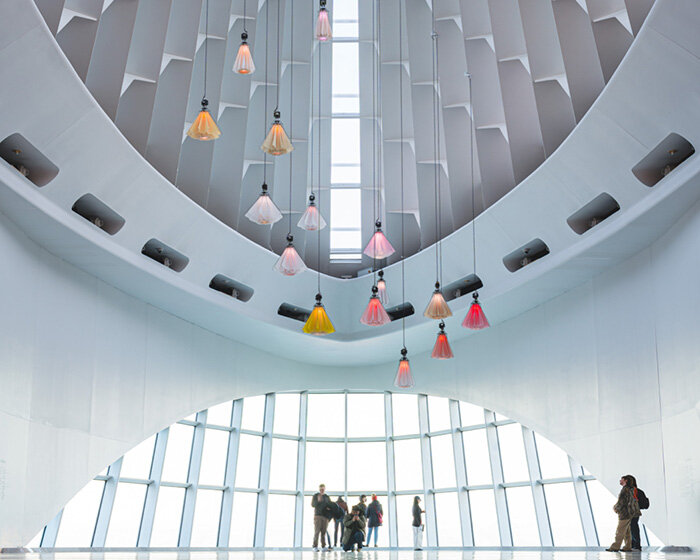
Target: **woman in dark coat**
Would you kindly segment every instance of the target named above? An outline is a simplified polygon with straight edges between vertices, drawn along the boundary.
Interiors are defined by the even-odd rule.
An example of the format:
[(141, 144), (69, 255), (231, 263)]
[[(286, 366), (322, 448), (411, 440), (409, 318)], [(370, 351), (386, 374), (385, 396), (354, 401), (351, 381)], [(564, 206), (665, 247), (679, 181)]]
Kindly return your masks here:
[(367, 523), (368, 529), (366, 546), (370, 546), (370, 540), (373, 533), (374, 533), (374, 546), (377, 547), (378, 529), (383, 523), (383, 509), (377, 498), (376, 494), (372, 494), (372, 501), (367, 508)]

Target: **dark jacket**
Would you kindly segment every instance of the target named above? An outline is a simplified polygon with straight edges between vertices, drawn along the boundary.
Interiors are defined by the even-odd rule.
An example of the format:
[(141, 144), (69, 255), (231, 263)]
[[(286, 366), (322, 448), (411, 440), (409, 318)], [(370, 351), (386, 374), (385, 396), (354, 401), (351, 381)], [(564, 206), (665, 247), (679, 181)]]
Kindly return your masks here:
[(348, 512), (347, 502), (338, 499), (333, 505), (333, 511), (334, 509), (333, 517), (337, 523), (343, 521), (344, 517)]
[(361, 502), (360, 502), (355, 506), (359, 508), (362, 514), (362, 515), (366, 517), (367, 513), (367, 505)]
[(314, 515), (323, 516), (327, 516), (327, 508), (330, 509), (331, 501), (329, 495), (317, 493), (313, 496), (311, 504), (314, 509)]
[(366, 515), (368, 523), (368, 527), (377, 527), (382, 525), (379, 519), (379, 514), (383, 514), (383, 509), (381, 505), (378, 500), (374, 500), (368, 505)]
[(414, 503), (412, 510), (413, 521), (412, 524), (413, 527), (418, 527), (422, 526), (422, 517), (421, 519), (422, 510), (419, 505)]
[(641, 516), (641, 513), (638, 502), (634, 495), (633, 488), (626, 486), (624, 486), (621, 490), (616, 503), (613, 507), (613, 510), (617, 513), (620, 520), (626, 520)]
[(354, 521), (351, 513), (348, 513), (344, 518), (343, 522), (344, 528), (342, 543), (343, 545), (347, 545), (354, 533), (360, 531), (363, 536), (363, 542), (366, 535), (365, 529), (366, 525), (366, 518), (360, 513), (358, 521)]

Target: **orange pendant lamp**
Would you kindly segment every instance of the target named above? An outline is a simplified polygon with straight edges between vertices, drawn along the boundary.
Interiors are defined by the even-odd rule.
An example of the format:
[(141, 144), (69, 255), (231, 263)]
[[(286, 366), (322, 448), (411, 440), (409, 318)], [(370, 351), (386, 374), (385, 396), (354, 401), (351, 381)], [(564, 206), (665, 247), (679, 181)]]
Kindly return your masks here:
[(447, 336), (444, 329), (446, 325), (441, 321), (439, 325), (440, 330), (437, 336), (437, 338), (431, 354), (431, 358), (436, 359), (450, 359), (454, 357)]
[(201, 110), (186, 134), (191, 138), (204, 141), (213, 140), (218, 138), (221, 136), (221, 132), (208, 110), (208, 100), (204, 97), (201, 102)]
[(233, 69), (234, 72), (244, 75), (251, 74), (255, 71), (255, 67), (250, 49), (247, 42), (248, 34), (244, 31), (241, 35), (241, 41), (236, 58), (234, 62)]
[(266, 138), (261, 147), (263, 151), (271, 155), (276, 156), (287, 154), (293, 150), (293, 146), (286, 133), (281, 123), (280, 118), (281, 114), (279, 110), (274, 110), (274, 121)]
[(320, 293), (316, 293), (316, 303), (312, 311), (303, 328), (303, 333), (321, 336), (335, 332), (335, 330), (331, 322), (321, 301), (322, 297)]

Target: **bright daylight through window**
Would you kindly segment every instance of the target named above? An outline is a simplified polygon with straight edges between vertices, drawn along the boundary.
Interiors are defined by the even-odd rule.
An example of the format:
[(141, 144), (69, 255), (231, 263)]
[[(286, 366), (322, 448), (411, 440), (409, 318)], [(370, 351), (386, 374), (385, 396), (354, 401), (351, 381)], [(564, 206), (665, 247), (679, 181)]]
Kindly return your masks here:
[(330, 254), (331, 261), (360, 260), (362, 247), (361, 228), (361, 179), (360, 146), (359, 45), (358, 0), (335, 0), (333, 12), (332, 74), (331, 162)]
[[(29, 544), (47, 547), (188, 547), (311, 547), (313, 535), (312, 496), (323, 482), (334, 501), (341, 494), (351, 506), (357, 503), (360, 495), (376, 493), (384, 508), (384, 519), (378, 535), (378, 546), (412, 547), (411, 506), (416, 494), (424, 501), (427, 546), (597, 546), (606, 544), (617, 522), (611, 508), (616, 498), (553, 443), (512, 420), (466, 402), (417, 394), (336, 392), (267, 394), (222, 403), (175, 423), (135, 447), (77, 493), (58, 516)], [(660, 544), (643, 525), (642, 544)]]

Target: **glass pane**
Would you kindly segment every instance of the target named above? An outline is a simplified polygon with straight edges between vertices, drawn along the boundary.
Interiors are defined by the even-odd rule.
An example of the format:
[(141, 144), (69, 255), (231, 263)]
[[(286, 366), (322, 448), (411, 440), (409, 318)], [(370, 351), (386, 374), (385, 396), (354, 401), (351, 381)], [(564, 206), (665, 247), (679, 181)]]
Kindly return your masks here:
[(506, 421), (511, 419), (497, 412), (495, 414), (495, 421)]
[[(31, 549), (35, 548), (39, 548), (41, 545), (41, 541), (43, 537), (44, 532), (44, 528), (43, 528), (24, 546)], [(89, 543), (88, 545), (85, 546), (89, 546)]]
[[(398, 543), (400, 547), (413, 547), (412, 511), (414, 495), (396, 495), (397, 511), (398, 535)], [(421, 509), (425, 509), (424, 497), (422, 493), (419, 494), (421, 500), (420, 505)], [(423, 546), (427, 545), (426, 537), (424, 532), (423, 539)], [(423, 522), (425, 522), (425, 514), (423, 514)]]
[(529, 487), (506, 488), (506, 494), (511, 527), (511, 532), (514, 546), (541, 546), (533, 500), (532, 489)]
[(219, 425), (227, 427), (231, 425), (232, 409), (233, 401), (228, 401), (223, 403), (222, 403), (208, 409), (207, 416), (207, 424)]
[(117, 485), (117, 489), (108, 529), (105, 543), (105, 547), (136, 547), (147, 486), (146, 484), (134, 484), (121, 482)]
[(359, 27), (357, 23), (347, 22), (341, 23), (334, 23), (333, 28), (333, 36), (336, 38), (358, 38), (358, 29)]
[(472, 522), (474, 533), (475, 546), (500, 546), (500, 540), (494, 495), (492, 490), (469, 491), (470, 506)]
[(561, 483), (544, 485), (545, 493), (554, 546), (584, 546), (585, 544), (576, 498), (572, 483)]
[(297, 392), (292, 394), (277, 394), (275, 397), (275, 409), (274, 416), (273, 433), (278, 434), (298, 436), (299, 432), (300, 395)]
[(403, 394), (392, 394), (393, 432), (394, 436), (419, 434), (420, 430), (419, 427), (418, 406), (417, 395)]
[[(306, 446), (305, 475), (304, 489), (308, 491), (317, 491), (320, 484), (325, 484), (328, 493), (336, 493), (345, 491), (345, 451), (343, 443), (329, 443), (307, 442)], [(304, 498), (310, 504), (311, 498)]]
[(474, 486), (492, 483), (492, 475), (488, 447), (487, 438), (485, 429), (468, 431), (463, 432), (463, 448), (467, 471), (467, 485)]
[(334, 164), (360, 164), (360, 118), (342, 118), (340, 119), (332, 119), (331, 136), (331, 162)]
[(158, 495), (153, 526), (150, 544), (151, 547), (176, 547), (178, 544), (181, 519), (185, 492), (185, 488), (177, 488), (161, 486), (158, 491)]
[[(334, 97), (332, 99), (332, 112), (335, 114), (341, 113), (350, 114), (354, 114), (359, 113), (359, 97)], [(332, 182), (338, 182), (337, 180)]]
[(262, 437), (246, 434), (241, 434), (240, 438), (235, 481), (235, 486), (241, 488), (257, 488), (259, 483), (259, 477)]
[(298, 442), (293, 440), (288, 440), (273, 438), (272, 442), (270, 474), (270, 479), (269, 488), (279, 490), (296, 490), (297, 460)]
[(522, 431), (522, 427), (518, 424), (511, 424), (509, 425), (497, 427), (504, 479), (505, 482), (516, 482), (529, 480), (529, 473), (525, 453)]
[[(311, 497), (305, 496), (304, 498), (302, 539), (302, 546), (307, 547), (311, 547), (313, 543), (314, 529), (314, 524), (313, 519), (314, 515), (314, 511), (310, 504), (311, 504)], [(355, 503), (351, 499), (350, 503)]]
[(357, 42), (333, 42), (332, 49), (333, 62), (332, 79), (332, 92), (335, 94), (359, 94), (359, 46)]
[(120, 475), (123, 478), (149, 479), (152, 460), (156, 436), (153, 435), (126, 453), (123, 457)]
[(399, 440), (394, 442), (396, 485), (396, 490), (423, 490), (421, 448), (419, 439), (410, 439), (406, 440)]
[(181, 424), (172, 424), (168, 431), (168, 437), (162, 475), (162, 480), (173, 482), (177, 482), (186, 483), (187, 479), (194, 427)]
[(386, 444), (382, 442), (368, 442), (366, 443), (348, 443), (348, 462), (347, 467), (348, 471), (348, 491), (353, 492), (363, 491), (369, 493), (387, 490), (386, 457)]
[(542, 478), (546, 479), (551, 478), (571, 477), (571, 471), (567, 454), (560, 448), (547, 439), (535, 433), (537, 451)]
[(427, 396), (428, 404), (429, 426), (430, 433), (431, 432), (451, 429), (448, 399), (440, 397)]
[(436, 513), (438, 532), (438, 545), (442, 547), (447, 546), (462, 546), (460, 514), (457, 493), (449, 492), (451, 493), (441, 493), (435, 494), (435, 499)]
[(69, 501), (64, 508), (56, 540), (56, 547), (90, 547), (104, 487), (104, 482), (92, 480)]
[(455, 464), (452, 440), (452, 435), (446, 435), (430, 437), (433, 471), (433, 478), (434, 488), (447, 488), (456, 486)]
[(330, 241), (331, 251), (356, 250), (360, 250), (362, 243), (362, 238), (360, 229), (353, 231), (339, 231), (331, 229), (330, 236)]
[(468, 426), (484, 424), (485, 420), (483, 408), (466, 402), (460, 401), (460, 406), (461, 426)]
[(214, 490), (198, 490), (197, 492), (190, 547), (213, 547), (217, 546), (218, 538), (219, 524), (221, 509), (222, 491)]
[(296, 496), (270, 494), (268, 497), (268, 506), (266, 523), (265, 544), (266, 547), (289, 547), (293, 546), (294, 534), (294, 525), (296, 501)]
[(345, 394), (330, 394), (326, 395), (310, 394), (308, 398), (307, 425), (307, 437), (344, 437), (345, 433)]
[[(334, 25), (337, 25), (338, 20), (358, 20), (358, 0), (334, 0), (333, 5), (333, 15)], [(334, 28), (334, 36), (337, 36)]]
[[(361, 190), (358, 188), (336, 188), (331, 190), (331, 223), (333, 228), (359, 228), (361, 225), (360, 221), (361, 211)], [(348, 395), (356, 397), (362, 397), (362, 395)], [(373, 395), (374, 397), (383, 395)]]
[(205, 432), (199, 480), (199, 484), (210, 485), (223, 485), (228, 451), (229, 436), (229, 432), (220, 430), (206, 428)]
[(361, 171), (360, 166), (337, 166), (333, 165), (331, 168), (331, 184), (359, 184), (361, 181)]
[(265, 409), (265, 394), (253, 397), (246, 397), (244, 400), (241, 427), (243, 429), (259, 431), (263, 431), (263, 425)]
[(612, 510), (617, 498), (610, 492), (597, 480), (585, 482), (588, 492), (600, 545), (608, 546), (614, 537), (618, 521), (617, 515)]
[(257, 510), (257, 493), (235, 492), (233, 500), (233, 506), (230, 529), (229, 547), (252, 547), (254, 542), (255, 522)]
[(384, 401), (384, 394), (348, 394), (347, 398), (348, 414), (348, 437), (383, 437), (385, 434)]

